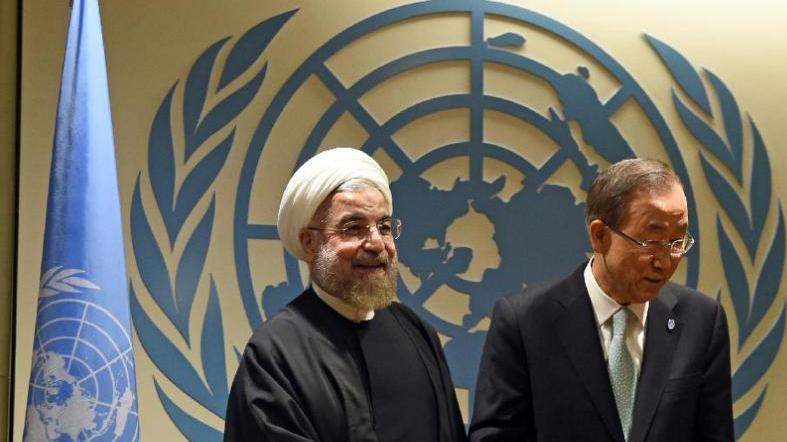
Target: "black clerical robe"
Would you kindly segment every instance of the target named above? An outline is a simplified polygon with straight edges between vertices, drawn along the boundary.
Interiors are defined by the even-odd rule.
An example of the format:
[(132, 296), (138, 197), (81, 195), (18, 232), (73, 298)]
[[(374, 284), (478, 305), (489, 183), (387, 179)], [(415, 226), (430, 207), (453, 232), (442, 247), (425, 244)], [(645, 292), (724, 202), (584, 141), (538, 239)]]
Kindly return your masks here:
[[(231, 388), (225, 423), (225, 441), (377, 441), (365, 370), (358, 360), (358, 341), (348, 321), (320, 300), (312, 290), (308, 289), (256, 331), (247, 345)], [(450, 376), (438, 338), (433, 329), (402, 304), (394, 303), (387, 309), (401, 326), (426, 367), (432, 390), (423, 393), (434, 396), (439, 442), (467, 440)]]

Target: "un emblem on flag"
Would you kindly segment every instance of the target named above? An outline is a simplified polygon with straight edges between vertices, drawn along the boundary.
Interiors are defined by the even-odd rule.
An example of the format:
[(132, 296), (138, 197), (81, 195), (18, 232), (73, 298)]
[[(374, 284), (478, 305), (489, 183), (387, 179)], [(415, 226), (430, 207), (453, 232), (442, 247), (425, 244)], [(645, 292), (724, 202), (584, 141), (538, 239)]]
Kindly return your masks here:
[(70, 285), (68, 279), (42, 284), (38, 314), (40, 326), (36, 338), (26, 418), (25, 441), (95, 440), (100, 441), (137, 439), (136, 413), (132, 408), (134, 396), (131, 388), (134, 376), (130, 337), (120, 322), (106, 309), (100, 305), (83, 299), (63, 297), (62, 293), (78, 293), (85, 288), (99, 288), (86, 279), (74, 277)]
[[(140, 341), (159, 371), (153, 382), (162, 405), (180, 431), (189, 439), (218, 440), (222, 430), (191, 415), (194, 406), (223, 418), (231, 373), (214, 361), (237, 360), (243, 341), (225, 346), (225, 319), (243, 317), (253, 330), (302, 291), (307, 276), (299, 263), (283, 251), (276, 232), (275, 214), (286, 178), (301, 164), (322, 148), (353, 145), (372, 155), (389, 174), (396, 215), (404, 220), (404, 233), (397, 243), (402, 265), (398, 297), (433, 325), (442, 338), (460, 400), (468, 409), (491, 306), (499, 296), (570, 272), (589, 252), (583, 220), (584, 195), (598, 167), (647, 152), (669, 162), (686, 185), (691, 220), (700, 218), (690, 183), (707, 180), (727, 221), (718, 220), (716, 232), (691, 231), (696, 238), (716, 238), (726, 274), (718, 296), (732, 301), (739, 349), (756, 336), (766, 336), (736, 369), (733, 394), (736, 401), (753, 390), (778, 351), (784, 329), (784, 301), (777, 296), (784, 260), (784, 225), (779, 202), (771, 202), (770, 164), (755, 125), (742, 122), (739, 108), (722, 82), (708, 71), (701, 76), (680, 54), (655, 38), (645, 37), (677, 86), (672, 108), (659, 108), (623, 66), (596, 44), (569, 27), (533, 11), (495, 2), (440, 1), (416, 3), (387, 10), (346, 28), (314, 51), (269, 97), (248, 145), (236, 142), (236, 122), (266, 85), (267, 70), (281, 61), (268, 55), (268, 47), (297, 11), (268, 18), (237, 38), (216, 41), (195, 60), (184, 81), (174, 82), (154, 117), (149, 139), (149, 170), (137, 179), (131, 205), (132, 242), (139, 275), (132, 277), (132, 313)], [(685, 129), (699, 142), (703, 173), (690, 177), (672, 131)], [(760, 389), (753, 403), (742, 403), (735, 425), (739, 435), (751, 424), (766, 392)], [(696, 288), (700, 280), (700, 253), (692, 253), (676, 280)], [(762, 245), (770, 251), (757, 281), (747, 281), (740, 268), (755, 264), (754, 254)], [(234, 205), (218, 204), (215, 183), (229, 179), (236, 190)], [(681, 125), (669, 128), (662, 114), (677, 111)], [(732, 247), (731, 235), (744, 238), (746, 249)], [(711, 109), (708, 90), (716, 95), (720, 114)], [(224, 167), (233, 154), (241, 168)], [(749, 131), (753, 143), (744, 147), (742, 133)], [(778, 311), (775, 322), (762, 319), (770, 311)], [(775, 228), (766, 228), (766, 217), (775, 218)], [(182, 122), (185, 136), (173, 135)], [(742, 164), (755, 165), (746, 174)]]

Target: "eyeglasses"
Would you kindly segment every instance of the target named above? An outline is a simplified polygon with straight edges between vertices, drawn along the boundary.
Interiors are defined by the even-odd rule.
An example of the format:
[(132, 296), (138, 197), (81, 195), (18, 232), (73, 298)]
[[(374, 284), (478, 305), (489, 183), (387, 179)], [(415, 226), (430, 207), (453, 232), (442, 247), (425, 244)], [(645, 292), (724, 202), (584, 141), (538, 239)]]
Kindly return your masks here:
[(401, 233), (402, 223), (401, 219), (391, 218), (385, 218), (373, 224), (369, 224), (353, 221), (339, 227), (306, 227), (310, 230), (323, 231), (338, 235), (344, 239), (349, 240), (355, 240), (359, 241), (367, 239), (371, 234), (372, 228), (375, 228), (382, 238), (387, 238), (398, 239)]
[(671, 255), (682, 256), (686, 254), (692, 247), (695, 243), (695, 239), (687, 232), (683, 238), (671, 241), (663, 240), (638, 240), (609, 225), (606, 226), (611, 230), (639, 246), (641, 250), (647, 253), (655, 254), (665, 249), (667, 249)]

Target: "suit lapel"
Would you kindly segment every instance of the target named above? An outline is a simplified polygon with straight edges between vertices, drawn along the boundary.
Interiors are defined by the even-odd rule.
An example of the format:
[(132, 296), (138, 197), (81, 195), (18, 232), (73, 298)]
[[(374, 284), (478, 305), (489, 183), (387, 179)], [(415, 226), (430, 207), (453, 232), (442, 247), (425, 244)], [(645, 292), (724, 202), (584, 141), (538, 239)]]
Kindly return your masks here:
[(556, 323), (558, 336), (579, 377), (582, 381), (592, 401), (600, 415), (612, 439), (622, 442), (623, 436), (603, 355), (595, 318), (583, 277), (584, 266), (567, 281), (569, 285), (556, 300), (564, 309), (559, 313)]
[[(675, 311), (676, 298), (666, 286), (660, 295), (651, 301), (648, 310), (645, 345), (641, 373), (638, 383), (632, 426), (629, 442), (638, 442), (644, 440), (650, 427), (665, 384), (668, 378), (676, 345), (680, 336), (681, 326), (680, 320)], [(673, 328), (667, 325), (672, 319)]]

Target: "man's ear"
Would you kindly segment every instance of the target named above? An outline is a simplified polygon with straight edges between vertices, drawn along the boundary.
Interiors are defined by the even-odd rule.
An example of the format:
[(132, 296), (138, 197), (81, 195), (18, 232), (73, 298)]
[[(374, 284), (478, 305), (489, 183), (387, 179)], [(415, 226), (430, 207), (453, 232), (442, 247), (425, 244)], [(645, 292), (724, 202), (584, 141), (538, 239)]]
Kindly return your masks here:
[(606, 253), (610, 245), (611, 238), (609, 229), (606, 228), (606, 224), (602, 221), (598, 219), (593, 219), (588, 226), (589, 235), (592, 248), (595, 253)]
[(302, 227), (299, 233), (299, 241), (304, 251), (304, 261), (308, 263), (312, 263), (317, 255), (318, 245), (314, 233), (305, 227)]

